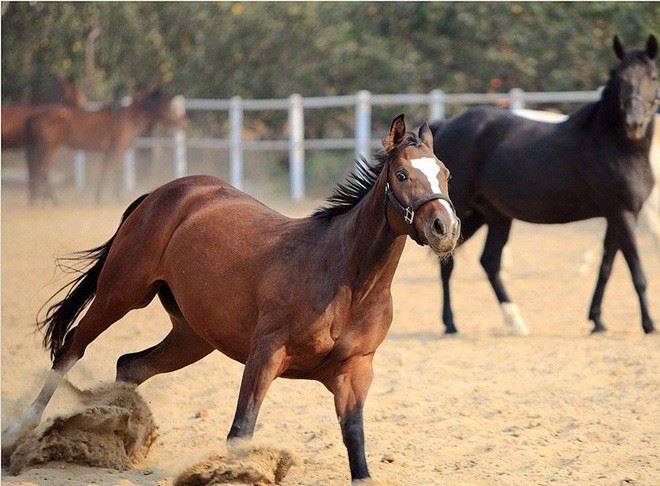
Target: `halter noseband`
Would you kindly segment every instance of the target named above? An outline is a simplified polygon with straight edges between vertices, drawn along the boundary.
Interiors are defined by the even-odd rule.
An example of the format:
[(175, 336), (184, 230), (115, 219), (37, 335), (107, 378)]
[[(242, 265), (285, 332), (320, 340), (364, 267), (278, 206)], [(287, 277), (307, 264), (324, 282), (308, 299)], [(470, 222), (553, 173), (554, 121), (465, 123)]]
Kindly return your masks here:
[(453, 204), (449, 198), (443, 194), (439, 193), (432, 193), (421, 198), (415, 201), (409, 206), (404, 206), (397, 198), (393, 191), (392, 191), (388, 180), (386, 183), (385, 188), (386, 202), (389, 200), (397, 211), (403, 215), (405, 223), (412, 225), (417, 210), (425, 204), (434, 200), (442, 200), (448, 202), (454, 212), (455, 212)]

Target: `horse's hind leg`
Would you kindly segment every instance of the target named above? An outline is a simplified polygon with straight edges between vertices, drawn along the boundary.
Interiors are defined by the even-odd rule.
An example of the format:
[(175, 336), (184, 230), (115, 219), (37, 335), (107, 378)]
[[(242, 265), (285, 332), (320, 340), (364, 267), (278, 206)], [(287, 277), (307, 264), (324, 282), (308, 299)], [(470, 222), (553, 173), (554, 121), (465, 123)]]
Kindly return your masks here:
[(170, 315), (173, 327), (163, 341), (156, 345), (140, 352), (122, 355), (117, 362), (117, 381), (138, 385), (155, 375), (174, 371), (185, 367), (203, 358), (212, 352), (214, 348), (195, 333), (182, 316)]
[[(99, 289), (88, 310), (77, 325), (67, 333), (62, 347), (57, 353), (47, 379), (36, 399), (25, 412), (20, 420), (10, 425), (2, 434), (3, 451), (10, 450), (17, 439), (27, 431), (37, 426), (47, 405), (66, 374), (84, 354), (86, 347), (102, 333), (131, 310), (145, 305), (155, 294), (155, 290), (147, 286), (142, 293), (136, 286), (124, 285), (102, 285)], [(140, 295), (143, 297), (136, 301), (135, 295)]]
[(530, 333), (524, 321), (516, 304), (512, 303), (502, 281), (500, 272), (501, 266), (502, 251), (508, 239), (512, 221), (504, 216), (500, 216), (488, 220), (488, 233), (480, 262), (486, 273), (490, 283), (495, 293), (501, 308), (505, 321), (516, 333), (525, 335)]

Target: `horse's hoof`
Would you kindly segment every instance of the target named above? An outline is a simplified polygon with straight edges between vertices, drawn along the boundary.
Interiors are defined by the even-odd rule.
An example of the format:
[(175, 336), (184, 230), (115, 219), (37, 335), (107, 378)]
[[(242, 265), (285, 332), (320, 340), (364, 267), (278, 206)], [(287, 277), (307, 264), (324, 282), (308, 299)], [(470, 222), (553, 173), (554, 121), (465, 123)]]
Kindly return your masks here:
[(447, 335), (456, 335), (458, 332), (456, 328), (455, 327), (453, 328), (446, 328), (444, 334)]
[(601, 325), (599, 326), (594, 326), (590, 333), (591, 335), (603, 333), (607, 331), (607, 329), (605, 326)]
[(649, 327), (644, 327), (643, 329), (645, 334), (649, 335), (650, 334), (656, 334), (657, 332), (654, 326), (652, 325)]

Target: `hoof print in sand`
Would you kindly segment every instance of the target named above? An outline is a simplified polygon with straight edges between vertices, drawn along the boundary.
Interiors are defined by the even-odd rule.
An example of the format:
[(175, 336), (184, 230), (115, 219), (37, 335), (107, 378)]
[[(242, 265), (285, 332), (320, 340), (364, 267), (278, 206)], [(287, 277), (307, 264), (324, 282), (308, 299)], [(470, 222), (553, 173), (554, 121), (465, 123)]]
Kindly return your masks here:
[(223, 484), (247, 484), (259, 486), (280, 484), (294, 463), (293, 457), (289, 452), (267, 447), (231, 448), (227, 454), (220, 454), (212, 456), (200, 463), (190, 468), (179, 476), (175, 482), (175, 486), (207, 486)]
[(55, 418), (42, 432), (34, 431), (19, 439), (10, 457), (9, 464), (10, 473), (15, 475), (27, 468), (39, 464), (56, 461), (123, 470), (130, 469), (134, 462), (144, 457), (156, 436), (156, 427), (151, 413), (146, 403), (131, 387), (114, 385), (102, 387), (92, 391), (80, 392), (84, 408), (69, 415)]

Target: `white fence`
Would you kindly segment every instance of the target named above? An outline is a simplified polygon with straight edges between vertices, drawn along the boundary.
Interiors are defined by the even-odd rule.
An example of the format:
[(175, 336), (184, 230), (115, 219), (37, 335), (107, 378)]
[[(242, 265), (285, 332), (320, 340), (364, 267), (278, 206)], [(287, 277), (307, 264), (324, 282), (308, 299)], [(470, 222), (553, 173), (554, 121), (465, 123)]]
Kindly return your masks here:
[[(447, 94), (440, 90), (434, 90), (426, 94), (375, 95), (367, 91), (361, 91), (353, 95), (321, 97), (305, 97), (295, 94), (286, 99), (243, 99), (237, 96), (230, 99), (190, 99), (182, 100), (186, 112), (203, 111), (228, 111), (230, 132), (228, 138), (187, 138), (183, 130), (176, 130), (172, 138), (141, 138), (137, 140), (136, 147), (170, 146), (173, 150), (173, 171), (176, 178), (187, 174), (187, 161), (186, 156), (188, 148), (220, 149), (229, 150), (230, 183), (239, 188), (243, 188), (243, 152), (248, 151), (289, 151), (290, 196), (293, 201), (299, 201), (305, 197), (305, 150), (326, 149), (354, 149), (356, 154), (368, 157), (372, 149), (380, 146), (381, 140), (373, 138), (371, 131), (371, 110), (373, 106), (410, 105), (428, 106), (429, 120), (445, 119), (446, 106), (453, 104), (507, 104), (510, 109), (524, 109), (527, 103), (585, 103), (599, 99), (600, 91), (542, 92), (526, 92), (516, 88), (507, 93), (477, 93)], [(304, 111), (337, 107), (353, 107), (355, 116), (355, 136), (350, 138), (305, 139)], [(276, 140), (243, 140), (242, 133), (244, 111), (288, 110), (288, 139)], [(135, 189), (135, 156), (133, 151), (128, 151), (124, 161), (124, 185), (127, 190)], [(78, 153), (75, 159), (75, 179), (77, 188), (82, 189), (85, 183), (85, 169), (84, 154)]]

